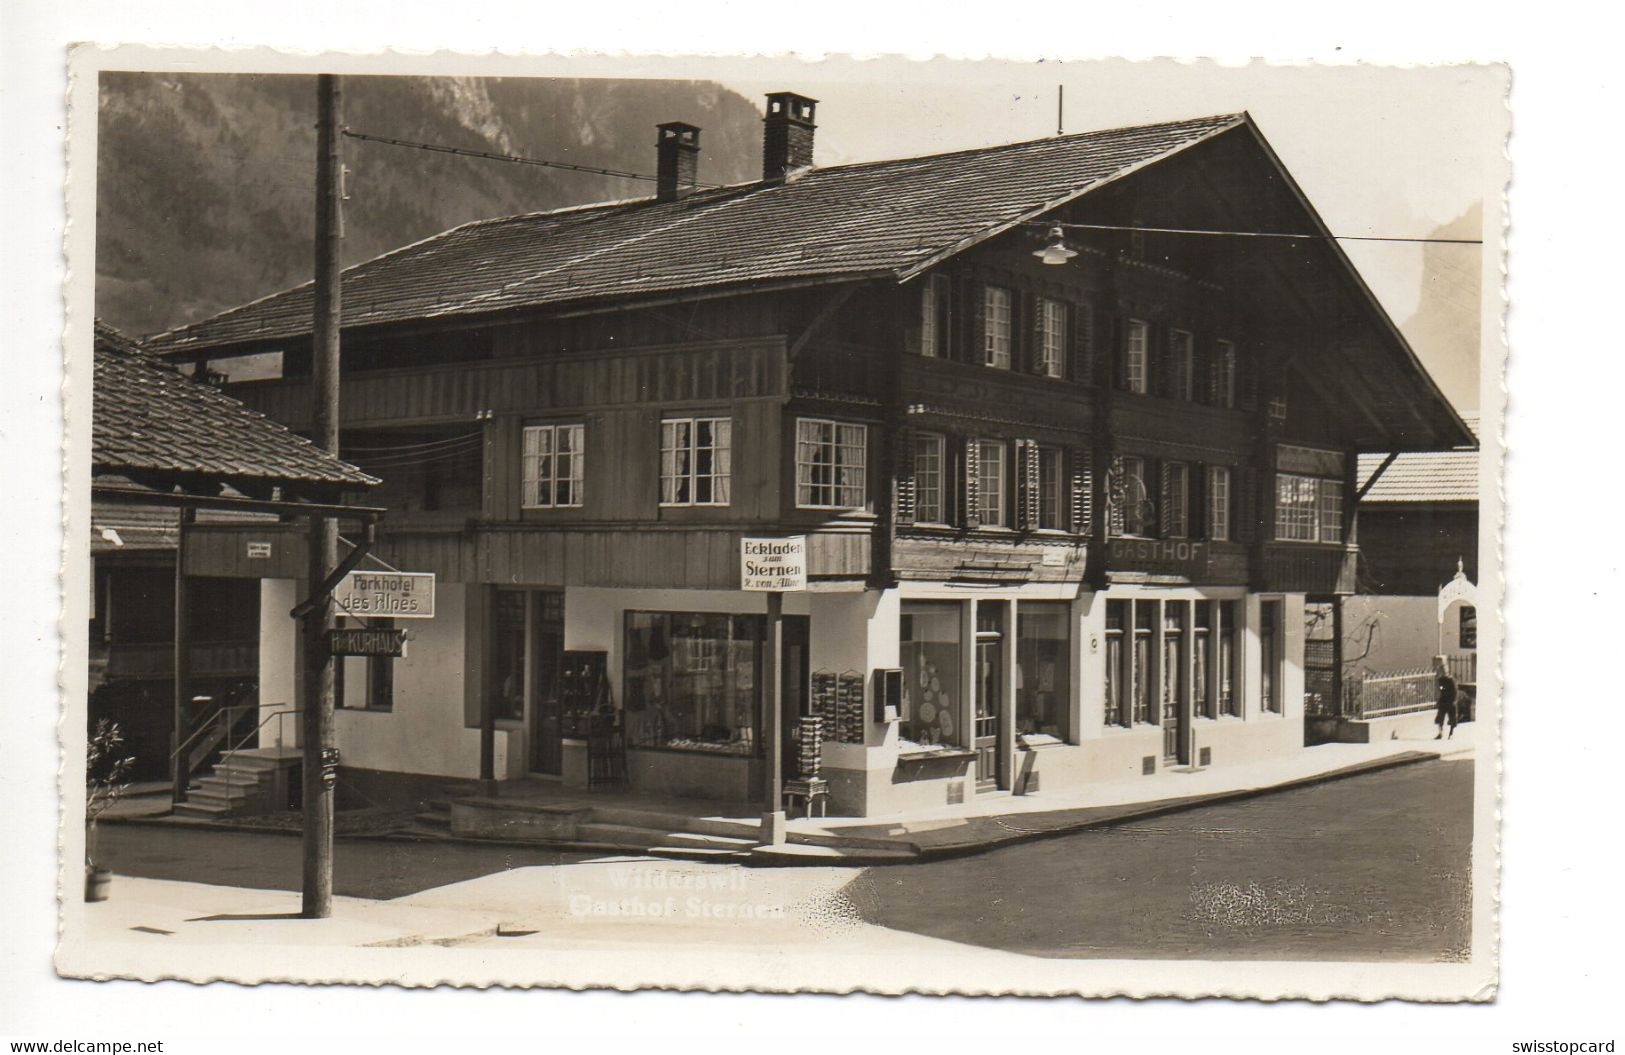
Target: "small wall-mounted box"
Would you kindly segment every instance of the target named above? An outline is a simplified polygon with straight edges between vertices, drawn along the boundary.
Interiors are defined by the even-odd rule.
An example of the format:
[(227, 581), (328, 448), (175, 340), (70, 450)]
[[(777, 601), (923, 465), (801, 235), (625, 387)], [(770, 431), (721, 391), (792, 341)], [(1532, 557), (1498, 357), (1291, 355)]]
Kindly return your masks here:
[(897, 721), (900, 717), (903, 692), (903, 670), (899, 668), (875, 668), (873, 675), (873, 691), (874, 711), (873, 720), (877, 722)]

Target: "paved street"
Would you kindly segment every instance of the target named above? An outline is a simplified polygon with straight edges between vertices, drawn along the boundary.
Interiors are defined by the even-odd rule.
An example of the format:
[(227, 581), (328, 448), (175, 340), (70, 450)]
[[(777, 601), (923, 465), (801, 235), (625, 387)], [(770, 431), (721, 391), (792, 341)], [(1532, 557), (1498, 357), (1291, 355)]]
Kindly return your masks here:
[(1452, 959), (1464, 954), (1470, 933), (1471, 760), (1417, 765), (1177, 814), (1150, 821), (1016, 845), (969, 858), (867, 871), (845, 892), (867, 922), (964, 943), (1045, 956), (1115, 958)]
[[(1011, 846), (970, 857), (868, 869), (741, 869), (734, 865), (682, 864), (682, 874), (717, 876), (727, 900), (814, 903), (827, 925), (834, 914), (892, 932), (1016, 953), (1065, 958), (1459, 959), (1468, 941), (1472, 762), (1446, 761), (1420, 764), (1123, 825)], [(588, 855), (460, 844), (343, 840), (337, 852), (336, 893), (435, 908), (492, 911), (507, 919), (534, 916), (540, 941), (572, 915), (571, 894), (615, 899), (627, 894), (622, 866), (582, 865)], [(289, 837), (109, 825), (101, 835), (115, 871), (123, 875), (279, 890), (299, 887), (299, 841)], [(605, 920), (626, 941), (659, 941), (664, 928), (644, 919)], [(737, 938), (754, 929), (766, 940), (776, 924), (729, 918), (726, 930)], [(586, 937), (579, 920), (566, 929)]]

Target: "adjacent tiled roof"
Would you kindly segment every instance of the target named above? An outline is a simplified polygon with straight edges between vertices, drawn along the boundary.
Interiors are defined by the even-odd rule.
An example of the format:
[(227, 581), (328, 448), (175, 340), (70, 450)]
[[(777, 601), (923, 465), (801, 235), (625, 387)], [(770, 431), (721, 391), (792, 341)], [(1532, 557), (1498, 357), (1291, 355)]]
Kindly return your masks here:
[(277, 483), (315, 483), (346, 487), (374, 485), (379, 481), (351, 465), (326, 454), (310, 442), (212, 386), (190, 378), (144, 352), (138, 344), (98, 320), (95, 327), (92, 464), (95, 475), (129, 473), (198, 474), (223, 480), (259, 479)]
[[(103, 503), (93, 499), (91, 511), (91, 551), (93, 555), (113, 553), (148, 553), (176, 550), (178, 537), (179, 510), (173, 506), (135, 504), (128, 502)], [(197, 510), (196, 517), (198, 523), (259, 523), (276, 524), (279, 518), (273, 514), (212, 510)]]
[[(1361, 504), (1383, 503), (1454, 502), (1469, 503), (1478, 501), (1479, 451), (1473, 447), (1446, 451), (1401, 453), (1361, 500)], [(1362, 487), (1386, 457), (1380, 454), (1361, 454), (1358, 460), (1358, 479)], [(1479, 414), (1464, 412), (1461, 417), (1476, 438), (1479, 434)]]
[[(1233, 114), (1096, 132), (924, 157), (809, 170), (786, 182), (765, 182), (705, 191), (670, 203), (646, 199), (473, 222), (349, 268), (343, 278), (343, 325), (356, 326), (753, 282), (889, 275), (899, 279), (936, 258), (1157, 159), (1245, 123), (1246, 115)], [(311, 329), (312, 287), (309, 283), (152, 338), (148, 346), (160, 353), (306, 335)]]

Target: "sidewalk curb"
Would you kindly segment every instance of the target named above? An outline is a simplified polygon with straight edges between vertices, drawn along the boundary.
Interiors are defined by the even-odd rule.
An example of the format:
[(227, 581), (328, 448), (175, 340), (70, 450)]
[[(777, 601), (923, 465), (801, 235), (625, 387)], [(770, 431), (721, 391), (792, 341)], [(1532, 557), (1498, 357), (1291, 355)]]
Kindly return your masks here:
[[(1007, 837), (997, 837), (959, 844), (920, 848), (920, 854), (916, 861), (939, 860), (970, 856), (1022, 842), (1035, 841), (1083, 831), (1104, 829), (1224, 803), (1234, 802), (1428, 762), (1441, 761), (1442, 756), (1426, 752), (1407, 752), (1402, 754), (1325, 772), (1294, 778), (1272, 785), (1222, 791), (1178, 801), (1167, 801), (1114, 815), (1038, 831), (1013, 832)], [(1019, 817), (1019, 813), (994, 816)]]
[[(542, 842), (398, 832), (336, 834), (336, 840), (374, 840), (481, 846), (502, 846), (567, 853), (610, 854), (619, 856), (738, 864), (750, 867), (836, 867), (847, 868), (897, 866), (972, 856), (1024, 842), (1036, 841), (1084, 831), (1105, 829), (1209, 806), (1249, 799), (1418, 764), (1470, 756), (1471, 748), (1449, 755), (1415, 750), (1268, 785), (1222, 791), (1181, 799), (1163, 800), (1139, 809), (1128, 806), (1123, 813), (1074, 822), (1043, 830), (1013, 830), (1003, 835), (985, 836), (959, 843), (925, 846), (898, 837), (897, 849), (915, 851), (908, 859), (856, 851), (838, 858), (803, 858), (743, 851), (736, 855), (685, 855), (677, 848), (657, 854), (597, 843)], [(300, 830), (201, 820), (176, 823), (168, 815), (101, 818), (101, 824), (160, 827), (170, 830), (214, 831), (299, 837)], [(981, 819), (996, 821), (1004, 817), (1014, 822), (1024, 814), (994, 814)]]

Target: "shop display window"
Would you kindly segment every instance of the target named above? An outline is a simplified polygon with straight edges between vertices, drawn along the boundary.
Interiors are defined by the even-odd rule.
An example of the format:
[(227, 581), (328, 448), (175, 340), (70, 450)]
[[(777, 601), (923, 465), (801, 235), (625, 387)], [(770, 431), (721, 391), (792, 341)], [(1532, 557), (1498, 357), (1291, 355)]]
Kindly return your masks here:
[(963, 733), (957, 726), (961, 715), (962, 685), (961, 605), (954, 603), (903, 603), (900, 611), (900, 657), (904, 674), (900, 734), (905, 746), (961, 745)]
[(627, 612), (625, 619), (624, 697), (629, 744), (634, 745), (752, 756), (758, 749), (757, 721), (760, 713), (765, 620), (762, 616), (718, 613)]
[(1280, 675), (1280, 648), (1279, 635), (1282, 622), (1281, 612), (1282, 602), (1278, 600), (1265, 600), (1260, 602), (1259, 640), (1260, 644), (1260, 702), (1262, 711), (1266, 713), (1280, 713), (1282, 709), (1279, 687)]
[(1104, 721), (1109, 726), (1127, 725), (1124, 707), (1123, 691), (1125, 683), (1124, 666), (1126, 654), (1124, 640), (1128, 602), (1120, 600), (1107, 601), (1106, 618), (1104, 700)]
[(1212, 652), (1212, 611), (1214, 602), (1203, 600), (1194, 603), (1192, 643), (1192, 659), (1191, 688), (1193, 713), (1196, 717), (1211, 718), (1216, 717), (1211, 690)]
[(1156, 601), (1135, 601), (1135, 621), (1132, 651), (1132, 723), (1137, 724), (1147, 724), (1153, 722), (1151, 706), (1153, 681), (1151, 665), (1154, 629), (1158, 605)]
[(1066, 602), (1023, 602), (1017, 609), (1018, 638), (1017, 647), (1017, 696), (1016, 729), (1030, 743), (1046, 737), (1065, 742), (1069, 737), (1070, 661), (1069, 606)]
[(1240, 699), (1237, 693), (1236, 680), (1236, 633), (1238, 606), (1235, 601), (1223, 601), (1218, 604), (1219, 627), (1218, 634), (1218, 702), (1220, 715), (1240, 717)]

